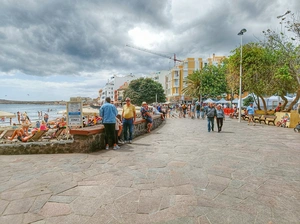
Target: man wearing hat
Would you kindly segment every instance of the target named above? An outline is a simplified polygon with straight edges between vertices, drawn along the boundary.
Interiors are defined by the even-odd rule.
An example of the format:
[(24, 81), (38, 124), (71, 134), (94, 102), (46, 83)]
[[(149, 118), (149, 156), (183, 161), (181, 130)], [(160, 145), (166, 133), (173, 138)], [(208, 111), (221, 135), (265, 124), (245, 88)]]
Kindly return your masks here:
[[(130, 144), (132, 143), (132, 139), (134, 124), (136, 120), (136, 111), (135, 106), (131, 104), (131, 101), (129, 97), (128, 97), (125, 99), (126, 103), (123, 107), (122, 116), (123, 127), (124, 139), (125, 143), (129, 141), (129, 145)], [(128, 136), (128, 130), (129, 132), (129, 139)]]
[(249, 106), (247, 108), (247, 112), (249, 119), (248, 120), (248, 124), (249, 126), (251, 121), (253, 124), (253, 126), (255, 126), (254, 119), (253, 121), (254, 115), (254, 111), (253, 102), (251, 102)]

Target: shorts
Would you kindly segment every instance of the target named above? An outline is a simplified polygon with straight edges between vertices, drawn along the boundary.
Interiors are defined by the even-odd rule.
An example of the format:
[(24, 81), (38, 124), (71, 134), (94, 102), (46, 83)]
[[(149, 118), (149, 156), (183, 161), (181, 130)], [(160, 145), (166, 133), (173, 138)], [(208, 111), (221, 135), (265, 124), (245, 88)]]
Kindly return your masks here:
[(146, 123), (153, 123), (153, 121), (151, 117), (148, 117), (144, 119), (148, 122)]

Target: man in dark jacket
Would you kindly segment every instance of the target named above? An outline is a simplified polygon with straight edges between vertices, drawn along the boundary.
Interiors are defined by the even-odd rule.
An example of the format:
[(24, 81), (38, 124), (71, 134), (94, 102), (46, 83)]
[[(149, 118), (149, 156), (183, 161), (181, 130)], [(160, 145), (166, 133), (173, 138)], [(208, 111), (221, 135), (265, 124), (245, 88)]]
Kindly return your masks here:
[(209, 106), (206, 108), (205, 113), (207, 117), (208, 125), (208, 132), (212, 131), (210, 130), (214, 131), (214, 119), (216, 116), (216, 110), (213, 104), (214, 103), (209, 103)]

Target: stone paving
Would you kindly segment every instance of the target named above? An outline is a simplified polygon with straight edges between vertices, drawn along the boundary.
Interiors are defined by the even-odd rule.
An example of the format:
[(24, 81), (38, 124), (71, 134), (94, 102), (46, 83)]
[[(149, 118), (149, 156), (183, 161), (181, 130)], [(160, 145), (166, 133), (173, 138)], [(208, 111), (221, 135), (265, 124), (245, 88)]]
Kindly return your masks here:
[(132, 145), (123, 145), (119, 151), (108, 150), (90, 154), (19, 155), (15, 156), (0, 156), (0, 223), (16, 224), (21, 223), (48, 224), (67, 223), (74, 224), (131, 223), (208, 224), (228, 223), (233, 224), (262, 223), (269, 224), (300, 223), (300, 134), (288, 129), (264, 125), (248, 126), (245, 122), (239, 123), (235, 120), (226, 119), (223, 132), (207, 132), (205, 120), (169, 119), (162, 126), (151, 133), (135, 139)]

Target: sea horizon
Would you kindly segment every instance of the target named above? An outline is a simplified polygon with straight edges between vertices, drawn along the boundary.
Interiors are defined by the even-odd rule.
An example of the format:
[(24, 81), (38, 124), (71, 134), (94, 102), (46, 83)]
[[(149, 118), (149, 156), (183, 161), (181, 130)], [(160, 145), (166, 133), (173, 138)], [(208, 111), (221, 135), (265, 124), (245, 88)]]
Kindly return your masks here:
[[(14, 118), (12, 118), (12, 123), (18, 124), (17, 112), (19, 111), (22, 114), (26, 113), (29, 118), (31, 122), (42, 121), (45, 113), (49, 114), (49, 119), (50, 121), (64, 116), (63, 111), (66, 111), (66, 105), (54, 104), (4, 104), (0, 103), (0, 111), (3, 111), (15, 114), (17, 116)], [(7, 127), (5, 126), (10, 126), (10, 120), (11, 119), (7, 118), (3, 120), (0, 120), (0, 127), (2, 126)]]

